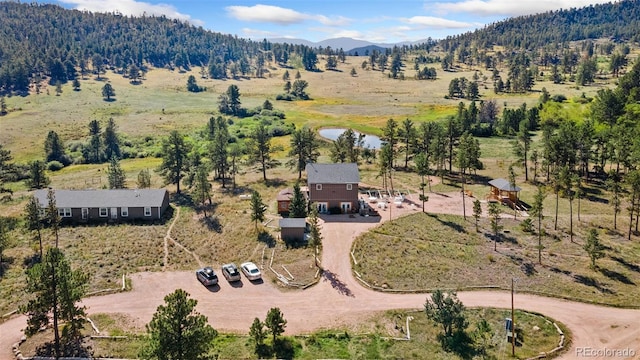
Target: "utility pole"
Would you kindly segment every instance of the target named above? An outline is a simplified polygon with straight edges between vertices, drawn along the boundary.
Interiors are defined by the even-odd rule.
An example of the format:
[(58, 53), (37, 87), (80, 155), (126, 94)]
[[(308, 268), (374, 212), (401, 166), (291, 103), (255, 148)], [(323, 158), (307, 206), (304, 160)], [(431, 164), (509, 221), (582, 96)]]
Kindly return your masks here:
[(515, 322), (514, 301), (514, 278), (512, 278), (511, 285), (511, 311), (512, 325), (511, 334), (512, 352), (512, 356), (515, 357)]

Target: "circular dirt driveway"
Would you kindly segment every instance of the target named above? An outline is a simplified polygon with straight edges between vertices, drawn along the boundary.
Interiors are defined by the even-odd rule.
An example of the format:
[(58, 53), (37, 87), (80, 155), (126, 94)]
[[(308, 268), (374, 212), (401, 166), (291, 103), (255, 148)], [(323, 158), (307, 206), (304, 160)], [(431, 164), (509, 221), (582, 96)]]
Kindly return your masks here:
[[(428, 294), (391, 294), (372, 291), (361, 286), (351, 273), (349, 253), (353, 239), (359, 234), (389, 219), (389, 210), (385, 210), (380, 217), (351, 217), (339, 215), (326, 217), (322, 224), (323, 242), (323, 255), (322, 262), (325, 272), (319, 284), (306, 290), (282, 292), (271, 282), (249, 282), (244, 277), (240, 284), (232, 286), (222, 279), (220, 286), (210, 290), (200, 285), (191, 272), (140, 273), (132, 275), (133, 291), (84, 299), (89, 313), (124, 313), (138, 320), (140, 327), (149, 322), (158, 305), (162, 304), (164, 296), (178, 288), (182, 288), (198, 300), (197, 310), (208, 317), (213, 327), (217, 329), (247, 333), (255, 317), (263, 318), (271, 307), (279, 307), (287, 320), (287, 333), (300, 333), (362, 320), (373, 311), (398, 308), (422, 308)], [(598, 350), (632, 349), (636, 354), (633, 358), (640, 358), (640, 311), (596, 306), (587, 304), (524, 294), (516, 295), (516, 307), (545, 314), (565, 324), (574, 333), (571, 348), (560, 358), (565, 359), (579, 359), (583, 348)], [(459, 298), (468, 306), (510, 307), (510, 294), (506, 292), (488, 291), (458, 293)], [(27, 318), (18, 316), (0, 325), (0, 359), (11, 359), (11, 345), (20, 339)], [(448, 206), (452, 202), (451, 195), (441, 199), (431, 194), (427, 211), (455, 213), (459, 211)], [(391, 210), (394, 218), (417, 210), (411, 207)], [(612, 358), (604, 356), (591, 358)]]

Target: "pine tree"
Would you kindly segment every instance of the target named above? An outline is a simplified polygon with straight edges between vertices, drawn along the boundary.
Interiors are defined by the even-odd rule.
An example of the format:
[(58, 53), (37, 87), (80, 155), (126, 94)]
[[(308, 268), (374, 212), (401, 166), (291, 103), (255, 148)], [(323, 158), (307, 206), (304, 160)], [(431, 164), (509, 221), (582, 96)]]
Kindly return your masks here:
[(105, 157), (108, 159), (115, 157), (121, 158), (120, 140), (117, 133), (117, 126), (113, 118), (109, 118), (103, 134), (104, 152)]
[(309, 214), (309, 223), (310, 227), (309, 240), (309, 246), (316, 247), (322, 247), (322, 238), (319, 220), (318, 208), (314, 203), (311, 207), (311, 210)]
[(261, 195), (257, 191), (253, 191), (251, 198), (251, 220), (254, 221), (255, 227), (257, 231), (257, 223), (264, 221), (265, 217), (265, 213), (267, 209), (267, 207), (262, 201)]
[(41, 189), (46, 187), (50, 182), (50, 180), (46, 174), (46, 170), (44, 162), (37, 160), (29, 163), (29, 177), (25, 181), (26, 185), (31, 189)]
[(28, 230), (35, 230), (36, 232), (35, 240), (37, 240), (39, 245), (39, 259), (42, 260), (43, 258), (43, 249), (41, 229), (42, 229), (42, 223), (41, 210), (43, 210), (35, 196), (30, 196), (25, 209), (25, 225)]
[(481, 200), (477, 199), (473, 202), (473, 216), (475, 220), (475, 227), (477, 233), (479, 231), (478, 226), (479, 220), (482, 214), (482, 210), (480, 201)]
[(103, 98), (107, 101), (111, 101), (111, 98), (115, 96), (115, 91), (113, 87), (110, 83), (106, 83), (102, 88), (102, 94)]
[(501, 211), (499, 203), (491, 202), (489, 205), (488, 212), (490, 219), (492, 231), (494, 232), (494, 251), (497, 251), (497, 243), (500, 231), (501, 231), (502, 227), (500, 223), (501, 217)]
[(137, 187), (140, 188), (150, 188), (151, 186), (151, 178), (150, 173), (148, 169), (143, 169), (138, 173), (137, 180)]
[[(62, 345), (72, 343), (79, 344), (81, 336), (80, 331), (85, 321), (85, 308), (76, 305), (85, 294), (88, 276), (79, 270), (72, 270), (63, 253), (56, 247), (48, 250), (42, 262), (35, 265), (27, 271), (27, 293), (34, 295), (21, 310), (27, 313), (28, 318), (25, 333), (30, 336), (35, 334), (43, 327), (48, 325), (51, 319), (53, 320), (55, 358), (59, 358), (62, 354)], [(59, 322), (66, 323), (61, 337), (59, 331)], [(67, 348), (74, 349), (78, 346), (70, 346)], [(72, 356), (77, 354), (64, 354)]]
[(605, 249), (599, 239), (597, 229), (590, 229), (590, 231), (583, 249), (588, 253), (590, 260), (590, 267), (594, 270), (596, 267), (596, 260), (605, 257), (604, 249)]
[(198, 313), (195, 309), (197, 304), (197, 300), (189, 298), (189, 294), (182, 289), (178, 289), (164, 298), (164, 305), (159, 305), (151, 321), (146, 327), (148, 336), (139, 356), (144, 359), (190, 359), (197, 360), (210, 358), (210, 352), (213, 347), (213, 341), (218, 332), (209, 325), (207, 317)]
[(542, 239), (543, 229), (541, 228), (541, 224), (543, 217), (543, 205), (544, 199), (546, 195), (543, 190), (542, 187), (538, 187), (538, 190), (534, 198), (534, 201), (531, 207), (530, 212), (531, 217), (537, 218), (538, 226), (538, 260), (541, 265), (541, 253), (543, 248), (541, 240)]
[(190, 148), (181, 134), (177, 131), (173, 130), (168, 137), (162, 143), (162, 162), (157, 171), (164, 177), (166, 182), (176, 185), (176, 192), (180, 195), (180, 183), (189, 167), (188, 156)]
[(289, 212), (289, 218), (306, 218), (307, 214), (307, 205), (306, 200), (301, 190), (300, 191), (300, 186), (297, 181), (293, 188), (293, 195), (290, 203)]
[(109, 166), (107, 170), (107, 174), (109, 189), (126, 189), (126, 175), (121, 166), (118, 158), (115, 156), (111, 158)]
[(276, 307), (269, 310), (265, 319), (264, 324), (271, 334), (272, 334), (273, 344), (275, 344), (277, 337), (283, 333), (286, 327), (287, 322), (284, 318), (282, 313), (278, 307)]

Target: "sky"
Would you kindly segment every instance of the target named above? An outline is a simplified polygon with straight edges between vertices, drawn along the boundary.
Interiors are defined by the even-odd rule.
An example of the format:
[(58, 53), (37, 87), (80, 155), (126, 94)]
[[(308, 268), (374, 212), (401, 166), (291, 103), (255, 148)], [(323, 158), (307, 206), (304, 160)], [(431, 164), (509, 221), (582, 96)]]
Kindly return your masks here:
[(460, 34), (509, 17), (538, 13), (550, 10), (577, 8), (594, 4), (611, 2), (613, 0), (341, 0), (283, 0), (279, 1), (259, 0), (255, 1), (237, 0), (144, 0), (40, 0), (39, 2), (55, 3), (66, 8), (102, 12), (117, 12), (127, 15), (164, 15), (170, 18), (180, 19), (212, 31), (258, 40), (276, 38), (297, 38), (316, 42), (331, 38), (346, 37), (378, 43), (393, 43), (422, 40), (427, 38), (440, 39), (450, 35)]

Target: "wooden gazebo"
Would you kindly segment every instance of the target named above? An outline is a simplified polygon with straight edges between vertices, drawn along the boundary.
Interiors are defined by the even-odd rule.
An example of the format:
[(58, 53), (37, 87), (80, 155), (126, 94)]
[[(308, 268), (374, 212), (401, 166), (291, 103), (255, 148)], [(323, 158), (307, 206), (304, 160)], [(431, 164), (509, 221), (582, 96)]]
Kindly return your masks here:
[(512, 186), (507, 179), (500, 178), (489, 181), (489, 185), (491, 186), (491, 191), (488, 197), (488, 201), (494, 201), (507, 203), (509, 206), (513, 207), (513, 204), (518, 204), (518, 198), (521, 188), (517, 186)]

